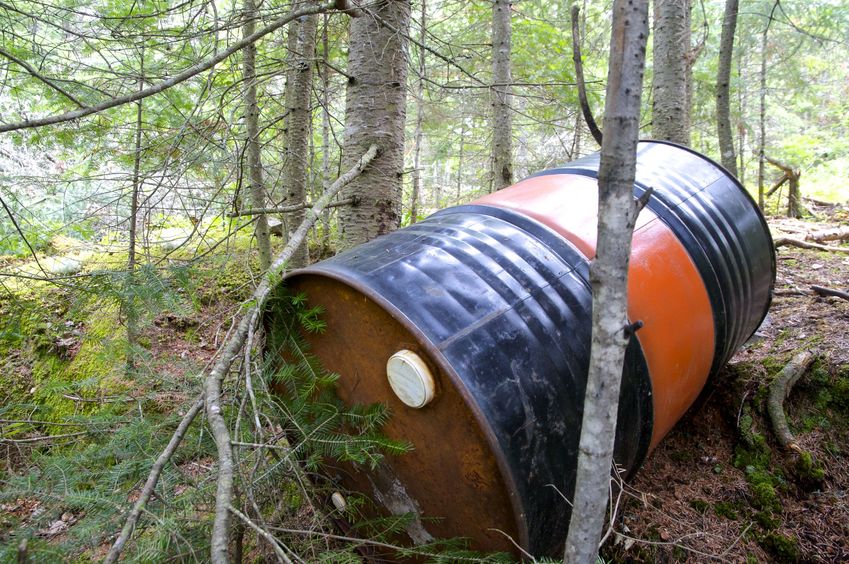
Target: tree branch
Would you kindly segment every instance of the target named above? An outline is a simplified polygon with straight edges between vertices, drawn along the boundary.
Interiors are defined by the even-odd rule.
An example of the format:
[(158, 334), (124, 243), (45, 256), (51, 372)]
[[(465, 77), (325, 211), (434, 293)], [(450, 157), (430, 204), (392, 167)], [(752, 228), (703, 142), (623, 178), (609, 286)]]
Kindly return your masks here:
[(809, 242), (789, 237), (779, 237), (774, 239), (774, 246), (776, 247), (789, 245), (801, 248), (816, 250), (849, 254), (849, 247), (832, 246)]
[(590, 132), (597, 143), (601, 146), (603, 135), (596, 122), (593, 115), (588, 101), (581, 57), (580, 36), (578, 25), (579, 6), (573, 4), (571, 12), (572, 40), (573, 52), (573, 60), (575, 67), (578, 90), (581, 109), (586, 123)]
[(167, 446), (159, 456), (152, 467), (144, 486), (123, 527), (121, 532), (104, 560), (104, 564), (111, 564), (117, 561), (127, 541), (133, 532), (145, 505), (153, 493), (165, 465), (172, 456), (181, 442), (191, 424), (200, 411), (204, 404), (203, 398), (199, 397), (183, 418), (172, 436)]
[[(304, 203), (300, 204), (294, 204), (289, 206), (258, 208), (243, 210), (236, 212), (230, 212), (226, 215), (230, 218), (262, 214), (269, 214), (286, 213), (307, 208), (312, 208), (314, 204), (310, 203)], [(354, 197), (327, 204), (324, 209), (351, 205), (357, 205), (359, 199)]]
[(93, 106), (85, 107), (58, 115), (28, 120), (10, 124), (0, 125), (0, 133), (4, 132), (56, 124), (71, 121), (110, 109), (122, 105), (140, 100), (159, 93), (185, 81), (200, 73), (210, 69), (240, 50), (282, 27), (291, 21), (304, 16), (320, 13), (334, 9), (336, 2), (331, 1), (321, 4), (309, 5), (302, 9), (292, 12), (275, 20), (267, 26), (237, 42), (225, 50), (184, 70), (173, 77), (127, 95), (114, 98)]
[(219, 464), (215, 511), (211, 543), (211, 562), (216, 563), (229, 563), (228, 547), (231, 499), (233, 494), (233, 457), (229, 430), (223, 416), (221, 404), (221, 383), (245, 342), (251, 328), (258, 319), (272, 290), (285, 270), (288, 261), (304, 240), (312, 226), (335, 195), (360, 174), (363, 170), (378, 154), (378, 146), (372, 145), (353, 167), (331, 185), (307, 213), (305, 218), (290, 238), (285, 247), (276, 258), (246, 304), (251, 304), (240, 321), (236, 331), (222, 347), (218, 360), (206, 378), (204, 388), (206, 411), (218, 451)]
[(26, 62), (16, 57), (4, 50), (0, 48), (0, 54), (23, 68), (32, 76), (42, 82), (49, 87), (63, 95), (79, 107), (85, 109), (85, 105), (74, 96), (55, 83), (50, 79), (39, 72), (33, 67)]

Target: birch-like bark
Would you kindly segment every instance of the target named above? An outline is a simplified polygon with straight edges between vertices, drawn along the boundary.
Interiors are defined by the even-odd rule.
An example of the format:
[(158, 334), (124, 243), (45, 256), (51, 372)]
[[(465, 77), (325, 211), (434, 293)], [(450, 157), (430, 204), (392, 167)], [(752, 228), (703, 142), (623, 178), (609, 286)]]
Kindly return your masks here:
[(492, 48), (493, 82), (491, 88), (491, 97), (493, 128), (492, 137), (492, 191), (496, 191), (513, 184), (512, 143), (512, 118), (510, 105), (512, 96), (511, 49), (512, 35), (511, 12), (512, 2), (508, 0), (494, 0), (492, 12)]
[(410, 0), (370, 0), (357, 4), (364, 14), (351, 20), (348, 71), (350, 76), (346, 98), (345, 128), (343, 146), (343, 168), (349, 168), (371, 144), (378, 144), (382, 149), (372, 166), (350, 184), (344, 193), (344, 198), (357, 197), (359, 205), (340, 208), (339, 217), (342, 248), (350, 248), (396, 229), (400, 226), (402, 185), (404, 158), (404, 134), (406, 110), (406, 88), (407, 72), (406, 55), (410, 13)]
[(565, 562), (590, 563), (595, 561), (608, 501), (620, 385), (625, 351), (628, 341), (625, 330), (627, 323), (627, 283), (632, 234), (639, 208), (632, 195), (634, 181), (646, 44), (648, 32), (648, 0), (614, 0), (610, 57), (603, 127), (604, 132), (599, 173), (599, 212), (597, 250), (590, 269), (593, 298), (591, 354), (581, 431), (574, 501), (565, 552)]
[(414, 138), (415, 142), (414, 161), (411, 186), (410, 224), (414, 224), (417, 220), (419, 199), (422, 189), (421, 158), (423, 135), (424, 91), (423, 87), (425, 71), (425, 51), (424, 47), (426, 38), (426, 0), (420, 0), (420, 30), (418, 50), (418, 79), (416, 85), (416, 121)]
[(733, 56), (733, 49), (738, 10), (738, 0), (726, 0), (720, 44), (719, 60), (716, 84), (716, 96), (717, 130), (722, 165), (736, 176), (738, 175), (730, 115), (730, 79)]
[(690, 0), (654, 0), (653, 73), (653, 110), (652, 135), (655, 139), (671, 141), (685, 145), (690, 145), (690, 114), (688, 84), (690, 45)]
[[(243, 50), (243, 71), (244, 95), (246, 130), (246, 152), (250, 185), (251, 208), (264, 208), (266, 199), (263, 181), (261, 157), (261, 146), (259, 138), (259, 112), (256, 89), (256, 71), (255, 66), (256, 48), (255, 43), (250, 43)], [(259, 255), (261, 271), (265, 271), (271, 263), (271, 249), (269, 228), (267, 218), (263, 213), (256, 217), (255, 226), (255, 234)], [(244, 0), (244, 12), (243, 37), (247, 38), (254, 34), (257, 12), (254, 0)]]
[[(309, 149), (312, 117), (310, 104), (311, 94), (313, 61), (315, 52), (315, 38), (317, 27), (317, 15), (303, 16), (290, 24), (287, 59), (289, 66), (285, 95), (286, 116), (285, 121), (285, 136), (286, 156), (283, 180), (287, 203), (294, 204), (305, 202), (307, 197)], [(308, 262), (308, 245), (305, 241), (296, 251), (291, 260), (290, 267), (295, 268), (306, 266)], [(288, 214), (287, 223), (294, 230), (303, 220), (305, 212), (301, 209)]]

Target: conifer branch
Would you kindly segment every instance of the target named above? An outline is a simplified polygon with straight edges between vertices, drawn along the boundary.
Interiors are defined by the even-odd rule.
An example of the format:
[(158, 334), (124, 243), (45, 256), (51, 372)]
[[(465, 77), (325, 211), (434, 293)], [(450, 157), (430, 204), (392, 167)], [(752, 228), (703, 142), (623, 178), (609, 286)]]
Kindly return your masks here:
[(127, 541), (133, 532), (145, 505), (153, 493), (163, 469), (174, 453), (181, 442), (191, 424), (199, 413), (204, 404), (204, 397), (199, 397), (183, 418), (172, 436), (167, 446), (156, 460), (149, 474), (145, 484), (118, 537), (104, 560), (104, 564), (111, 564), (117, 561)]
[(221, 383), (244, 345), (250, 330), (257, 321), (271, 292), (285, 270), (288, 261), (306, 237), (309, 230), (335, 195), (359, 175), (378, 154), (378, 146), (372, 145), (353, 167), (334, 182), (307, 213), (305, 218), (290, 238), (286, 246), (276, 258), (249, 300), (245, 305), (251, 304), (239, 323), (237, 329), (223, 346), (217, 361), (205, 380), (204, 391), (207, 417), (217, 446), (219, 463), (214, 522), (211, 541), (211, 561), (215, 563), (229, 563), (228, 547), (231, 500), (233, 495), (234, 467), (230, 433), (223, 415), (221, 403)]
[(95, 105), (82, 107), (76, 110), (57, 115), (27, 120), (20, 122), (0, 125), (0, 133), (4, 132), (56, 124), (75, 120), (119, 106), (134, 102), (159, 93), (168, 89), (214, 67), (232, 55), (292, 21), (307, 15), (316, 14), (331, 10), (335, 7), (335, 2), (331, 1), (323, 4), (314, 4), (280, 17), (267, 26), (235, 43), (225, 50), (186, 69), (170, 78), (123, 96), (114, 97)]

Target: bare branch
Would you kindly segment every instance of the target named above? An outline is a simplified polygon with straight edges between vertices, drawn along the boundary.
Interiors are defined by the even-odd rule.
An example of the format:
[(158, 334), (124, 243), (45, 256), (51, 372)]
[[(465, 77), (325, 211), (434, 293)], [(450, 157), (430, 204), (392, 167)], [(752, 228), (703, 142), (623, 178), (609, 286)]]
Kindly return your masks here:
[[(312, 208), (314, 204), (310, 203), (303, 203), (301, 204), (294, 204), (289, 206), (258, 208), (243, 210), (228, 213), (227, 216), (231, 218), (261, 214), (284, 213), (301, 210), (307, 208)], [(325, 206), (325, 209), (350, 205), (357, 205), (359, 198), (354, 197), (336, 202), (332, 202)]]
[(219, 463), (215, 513), (211, 543), (211, 560), (215, 563), (229, 563), (228, 549), (230, 513), (230, 506), (233, 493), (233, 479), (234, 469), (230, 433), (222, 414), (221, 400), (221, 383), (242, 348), (253, 325), (257, 320), (274, 286), (291, 258), (333, 197), (360, 174), (363, 170), (378, 154), (378, 146), (372, 145), (353, 167), (334, 182), (307, 213), (305, 218), (290, 238), (286, 246), (276, 258), (246, 304), (251, 304), (240, 321), (237, 328), (220, 350), (218, 360), (206, 378), (204, 388), (206, 411), (218, 451)]
[(110, 109), (118, 106), (137, 101), (164, 91), (191, 78), (200, 73), (210, 69), (240, 50), (282, 27), (291, 21), (301, 17), (326, 11), (332, 10), (336, 4), (335, 0), (320, 4), (310, 5), (302, 9), (290, 13), (275, 20), (267, 26), (237, 42), (225, 50), (184, 70), (171, 78), (155, 84), (147, 88), (126, 95), (113, 98), (96, 105), (82, 108), (59, 115), (33, 119), (10, 124), (0, 125), (0, 133), (4, 132), (56, 124), (71, 121)]
[(189, 427), (204, 405), (203, 397), (199, 397), (195, 402), (192, 407), (183, 418), (171, 438), (167, 446), (159, 456), (152, 467), (145, 484), (118, 537), (104, 560), (104, 564), (111, 564), (117, 561), (127, 541), (131, 535), (146, 504), (153, 492), (165, 465), (174, 453), (185, 435)]
[(85, 108), (85, 105), (74, 96), (55, 83), (49, 78), (40, 73), (33, 67), (26, 62), (16, 57), (4, 50), (0, 48), (0, 54), (23, 68), (32, 76), (69, 99), (80, 108)]
[(571, 12), (572, 38), (573, 52), (573, 60), (575, 67), (578, 90), (581, 109), (586, 123), (590, 132), (597, 143), (601, 145), (603, 136), (592, 113), (588, 100), (581, 56), (580, 35), (578, 25), (579, 6), (573, 5)]

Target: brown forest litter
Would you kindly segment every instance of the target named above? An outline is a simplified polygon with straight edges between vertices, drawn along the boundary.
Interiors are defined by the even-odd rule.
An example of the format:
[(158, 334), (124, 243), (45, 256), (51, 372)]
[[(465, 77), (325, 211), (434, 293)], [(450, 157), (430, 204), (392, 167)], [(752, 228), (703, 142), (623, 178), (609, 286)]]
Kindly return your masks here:
[[(778, 250), (776, 289), (783, 295), (774, 298), (766, 323), (708, 387), (694, 407), (660, 445), (629, 484), (617, 516), (616, 530), (637, 541), (619, 535), (602, 553), (614, 561), (785, 561), (830, 562), (849, 561), (849, 410), (849, 302), (840, 298), (815, 296), (810, 291), (811, 284), (849, 291), (849, 259), (848, 255), (781, 246)], [(796, 352), (816, 347), (821, 360), (802, 377), (785, 403), (786, 415), (801, 448), (812, 453), (814, 466), (824, 470), (824, 477), (796, 469), (793, 464), (795, 456), (781, 448), (773, 435), (766, 412), (766, 391), (770, 382)], [(770, 221), (774, 237), (789, 235), (802, 238), (808, 232), (845, 226), (849, 217), (839, 207), (831, 211), (829, 221), (816, 223), (776, 218)]]

